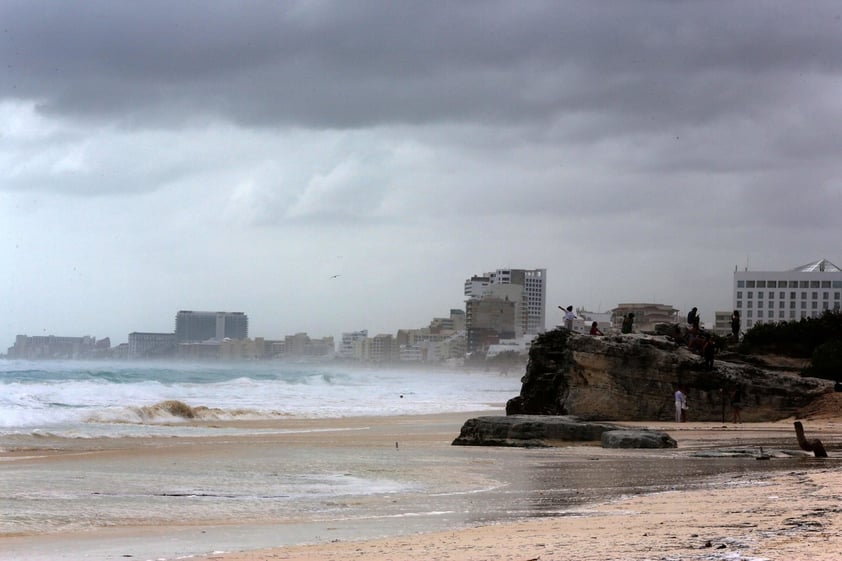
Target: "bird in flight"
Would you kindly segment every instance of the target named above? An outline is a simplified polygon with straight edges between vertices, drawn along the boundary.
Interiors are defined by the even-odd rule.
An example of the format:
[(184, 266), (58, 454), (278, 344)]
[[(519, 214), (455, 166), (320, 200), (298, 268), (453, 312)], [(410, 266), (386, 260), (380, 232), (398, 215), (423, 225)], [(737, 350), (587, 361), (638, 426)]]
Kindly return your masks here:
[(332, 275), (330, 278), (330, 279), (334, 279), (340, 277), (341, 275), (339, 274), (335, 274), (337, 275)]

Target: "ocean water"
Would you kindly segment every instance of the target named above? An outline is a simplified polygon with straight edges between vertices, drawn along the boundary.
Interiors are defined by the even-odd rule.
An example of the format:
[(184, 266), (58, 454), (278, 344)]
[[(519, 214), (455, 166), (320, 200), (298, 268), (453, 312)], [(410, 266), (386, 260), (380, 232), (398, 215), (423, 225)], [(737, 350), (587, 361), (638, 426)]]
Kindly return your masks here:
[[(0, 360), (0, 536), (0, 559), (36, 561), (63, 559), (173, 559), (192, 554), (319, 540), (394, 534), (414, 529), (429, 529), (464, 523), (463, 496), (501, 487), (500, 481), (474, 469), (471, 450), (441, 443), (436, 446), (395, 445), (398, 438), (429, 427), (436, 417), (414, 422), (413, 415), (501, 410), (506, 400), (520, 393), (520, 373), (424, 369), (354, 368), (322, 364), (257, 363), (233, 364), (152, 364), (61, 361), (37, 362)], [(151, 540), (132, 530), (115, 539), (111, 531), (143, 528), (166, 533), (165, 539)], [(390, 417), (386, 421), (347, 423), (347, 417)], [(448, 420), (446, 439), (457, 436), (459, 425)], [(287, 423), (314, 418), (318, 423)]]
[(293, 364), (277, 362), (262, 362), (231, 364), (171, 364), (119, 362), (33, 361), (0, 360), (0, 449), (9, 435), (42, 434), (64, 437), (196, 436), (207, 430), (182, 422), (195, 419), (206, 421), (256, 420), (289, 417), (322, 418), (376, 415), (408, 415), (497, 409), (520, 390), (519, 374), (502, 375), (496, 372), (452, 371), (425, 369), (354, 368), (319, 364)]

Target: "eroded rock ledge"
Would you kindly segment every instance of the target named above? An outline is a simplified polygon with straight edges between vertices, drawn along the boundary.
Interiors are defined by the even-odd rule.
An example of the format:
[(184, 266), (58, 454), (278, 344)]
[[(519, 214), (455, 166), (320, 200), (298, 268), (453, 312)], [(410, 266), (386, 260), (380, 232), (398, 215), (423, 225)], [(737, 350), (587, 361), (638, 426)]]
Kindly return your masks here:
[(833, 391), (833, 381), (802, 377), (796, 372), (758, 366), (759, 362), (735, 356), (733, 360), (715, 360), (713, 370), (705, 369), (702, 358), (665, 336), (627, 335), (596, 337), (574, 334), (562, 328), (541, 335), (533, 343), (520, 394), (508, 401), (505, 416), (468, 419), (453, 444), (499, 446), (550, 446), (573, 441), (600, 441), (603, 447), (645, 448), (675, 447), (675, 441), (665, 433), (645, 430), (634, 436), (633, 430), (611, 425), (605, 421), (672, 421), (675, 417), (674, 391), (683, 388), (689, 402), (688, 421), (726, 422), (731, 419), (730, 395), (738, 385), (743, 389), (742, 422), (774, 421), (798, 416), (798, 412)]
[(512, 415), (514, 416), (488, 416), (469, 419), (462, 427), (460, 435), (453, 441), (454, 445), (539, 447), (547, 447), (568, 442), (600, 442), (604, 448), (675, 448), (677, 443), (664, 432), (641, 429), (627, 429), (606, 423), (589, 422), (570, 416)]
[(716, 360), (713, 370), (705, 370), (702, 358), (664, 336), (628, 335), (601, 337), (573, 334), (562, 328), (540, 335), (532, 345), (520, 395), (507, 403), (507, 415), (571, 415), (587, 421), (666, 421), (674, 419), (674, 391), (683, 386), (689, 402), (688, 421), (723, 421), (731, 418), (730, 393), (740, 385), (745, 392), (741, 420), (750, 422), (773, 421), (796, 416), (799, 410), (833, 389), (833, 381), (802, 377), (795, 373), (761, 368), (753, 364)]

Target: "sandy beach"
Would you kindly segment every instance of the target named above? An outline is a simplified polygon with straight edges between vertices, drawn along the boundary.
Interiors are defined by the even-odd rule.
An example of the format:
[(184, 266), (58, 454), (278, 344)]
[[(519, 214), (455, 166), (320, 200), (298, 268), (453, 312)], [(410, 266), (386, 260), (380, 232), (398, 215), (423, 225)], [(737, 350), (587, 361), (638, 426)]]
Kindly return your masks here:
[[(171, 466), (181, 474), (221, 456), (236, 458), (245, 474), (252, 462), (280, 461), (302, 450), (315, 463), (337, 462), (351, 474), (375, 472), (384, 478), (411, 484), (408, 489), (346, 498), (330, 512), (223, 515), (206, 507), (196, 519), (172, 517), (158, 523), (113, 519), (95, 529), (55, 534), (6, 535), (0, 539), (0, 559), (184, 559), (230, 561), (297, 560), (546, 560), (837, 559), (842, 555), (842, 508), (838, 507), (842, 485), (839, 449), (842, 438), (842, 420), (833, 417), (804, 421), (808, 436), (823, 439), (831, 458), (818, 459), (799, 453), (791, 421), (750, 424), (686, 423), (622, 423), (667, 431), (680, 444), (676, 450), (605, 450), (593, 444), (534, 450), (449, 445), (470, 413), (420, 416), (263, 421), (250, 428), (278, 431), (241, 438), (151, 439), (142, 442), (72, 441), (59, 448), (0, 453), (5, 474), (62, 473), (75, 468), (85, 473), (120, 465)], [(773, 456), (765, 462), (756, 460), (761, 448)], [(710, 452), (730, 452), (719, 458)], [(346, 462), (358, 457), (359, 465)]]
[[(298, 561), (310, 560), (337, 561), (349, 559), (386, 560), (512, 561), (581, 560), (766, 560), (836, 560), (842, 556), (842, 476), (837, 459), (809, 461), (811, 470), (798, 469), (779, 474), (736, 478), (717, 488), (673, 491), (625, 497), (576, 509), (559, 517), (368, 541), (352, 541), (236, 553), (219, 553), (197, 558), (202, 560), (249, 561), (277, 560)], [(719, 425), (706, 423), (670, 424), (626, 423), (635, 426), (648, 426), (670, 431), (684, 447), (728, 446), (763, 441), (770, 443), (792, 432), (790, 420), (777, 423)], [(827, 444), (838, 445), (842, 424), (826, 419), (813, 426), (813, 433)]]
[(381, 560), (519, 561), (578, 560), (586, 561), (625, 560), (837, 560), (842, 554), (842, 517), (839, 507), (841, 476), (834, 468), (809, 473), (793, 472), (776, 476), (749, 486), (699, 491), (675, 492), (633, 497), (593, 506), (567, 516), (528, 522), (497, 525), (371, 541), (337, 543), (198, 557), (204, 560), (245, 561), (281, 560), (292, 561), (318, 560), (337, 561), (350, 559)]

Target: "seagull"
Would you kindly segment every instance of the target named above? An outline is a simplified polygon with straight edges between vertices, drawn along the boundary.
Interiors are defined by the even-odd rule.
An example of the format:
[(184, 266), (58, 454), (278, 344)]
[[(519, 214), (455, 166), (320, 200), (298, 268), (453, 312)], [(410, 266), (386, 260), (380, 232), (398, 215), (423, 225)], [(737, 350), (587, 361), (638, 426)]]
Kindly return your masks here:
[(339, 274), (335, 274), (337, 275), (332, 275), (330, 278), (330, 279), (334, 279), (340, 277), (341, 275)]

